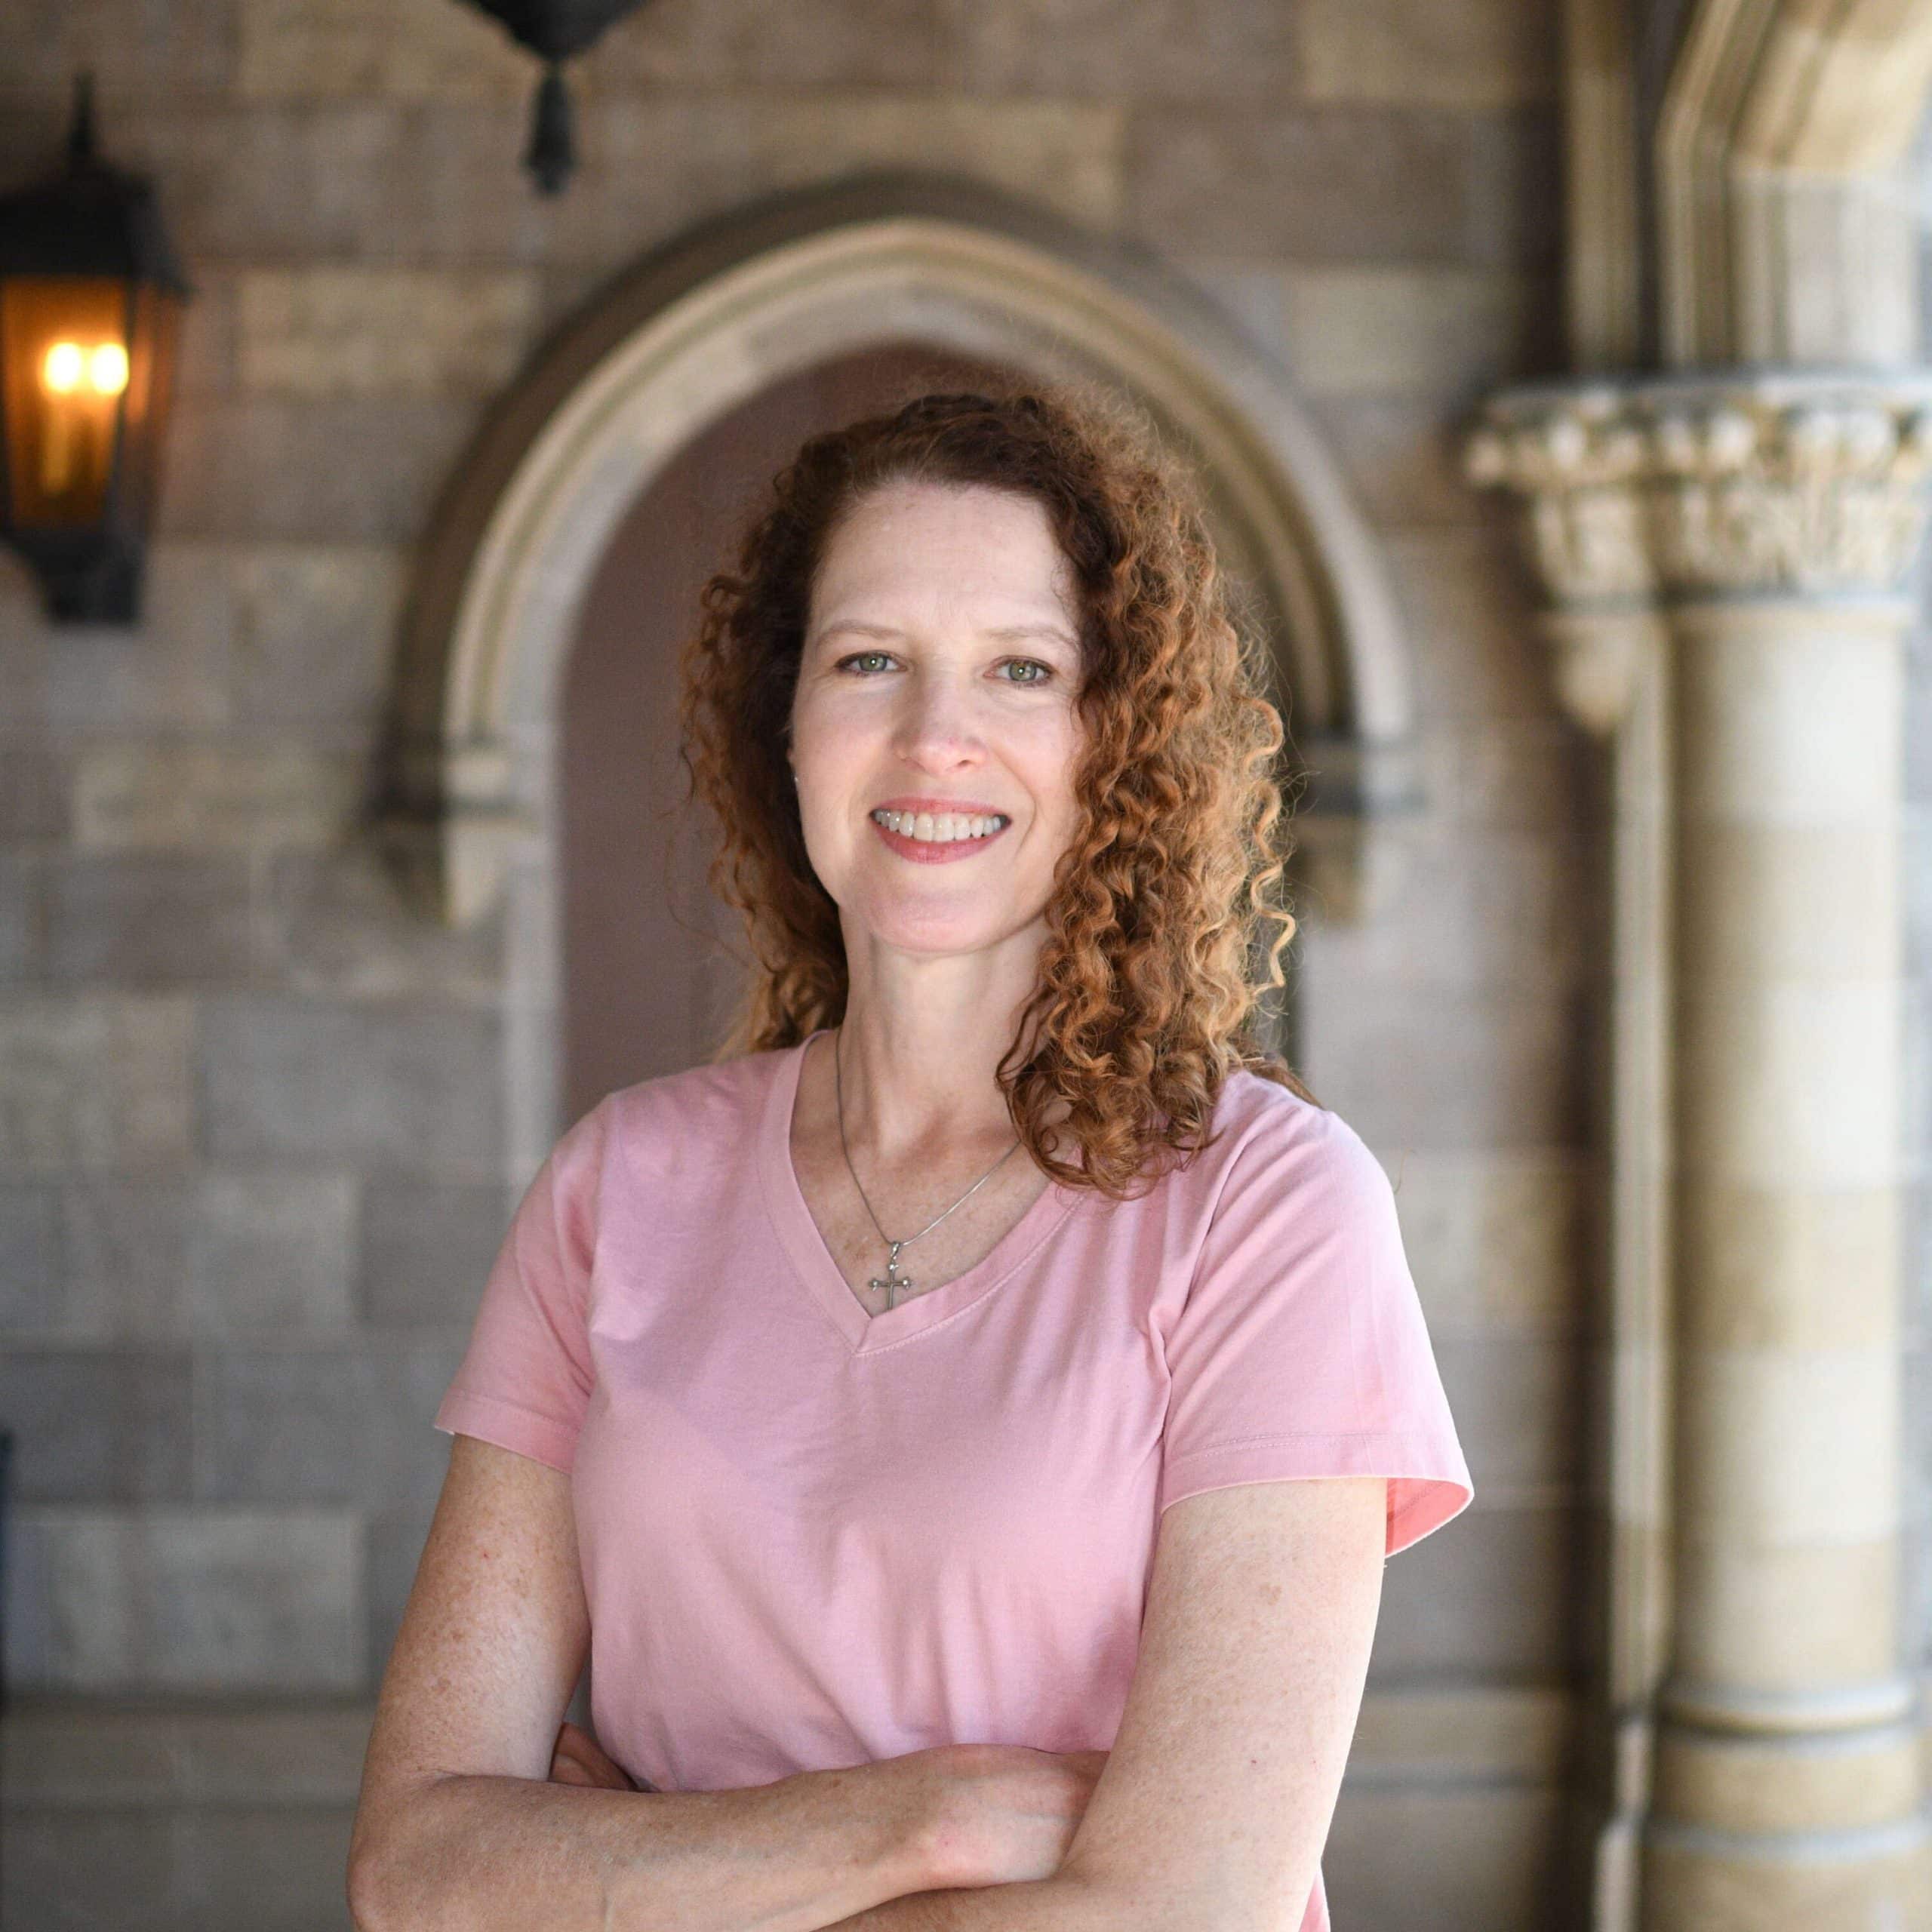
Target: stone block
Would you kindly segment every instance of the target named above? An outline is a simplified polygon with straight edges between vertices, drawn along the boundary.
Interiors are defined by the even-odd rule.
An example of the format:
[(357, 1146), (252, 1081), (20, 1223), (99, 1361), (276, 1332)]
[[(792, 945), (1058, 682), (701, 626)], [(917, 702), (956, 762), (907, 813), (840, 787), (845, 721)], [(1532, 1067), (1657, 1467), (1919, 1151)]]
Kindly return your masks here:
[(0, 853), (0, 983), (17, 983), (35, 979), (41, 970), (41, 866), (35, 859)]
[(16, 994), (0, 997), (0, 1168), (53, 1174), (75, 1169), (181, 1168), (192, 1156), (192, 1109), (188, 1072), (191, 1017), (188, 1001), (177, 995), (53, 995)]
[(1412, 655), (1418, 714), (1431, 720), (1548, 718), (1556, 713), (1557, 703), (1548, 651), (1538, 635), (1530, 589), (1515, 545), (1500, 531), (1457, 529), (1392, 532), (1384, 538), (1384, 556), (1408, 635), (1417, 642)]
[(177, 1865), (173, 1822), (166, 1814), (93, 1807), (71, 1812), (15, 1812), (6, 1817), (7, 1857), (0, 1863), (0, 1921), (41, 1932), (92, 1932), (124, 1922), (131, 1901), (140, 1901), (140, 1923), (147, 1932), (173, 1932), (156, 1904), (170, 1896)]
[(1289, 366), (1291, 346), (1287, 323), (1284, 272), (1278, 266), (1238, 255), (1226, 257), (1191, 254), (1170, 256), (1167, 266), (1183, 275), (1215, 303), (1247, 337), (1285, 370)]
[(43, 1506), (20, 1512), (40, 1540), (46, 1651), (34, 1678), (20, 1687), (98, 1694), (120, 1692), (349, 1693), (364, 1687), (364, 1571), (362, 1526), (352, 1511), (323, 1509), (82, 1509)]
[(1564, 1504), (1489, 1508), (1479, 1484), (1477, 1498), (1462, 1514), (1391, 1561), (1385, 1578), (1369, 1677), (1369, 1689), (1428, 1677), (1460, 1681), (1488, 1678), (1518, 1682), (1561, 1681), (1574, 1669), (1578, 1633), (1572, 1575), (1577, 1512)]
[(186, 1175), (178, 1180), (145, 1182), (95, 1176), (69, 1180), (61, 1189), (60, 1252), (62, 1272), (48, 1324), (50, 1334), (63, 1340), (122, 1342), (185, 1340), (191, 1333), (186, 1291), (186, 1252), (196, 1182)]
[(1398, 1159), (1402, 1182), (1395, 1195), (1406, 1253), (1432, 1335), (1440, 1338), (1565, 1337), (1581, 1333), (1586, 1314), (1580, 1292), (1592, 1178), (1587, 1155), (1555, 1149), (1463, 1154), (1407, 1152)]
[(174, 389), (177, 399), (226, 395), (235, 389), (238, 298), (235, 269), (198, 258), (194, 263), (193, 293), (182, 313)]
[(122, 730), (183, 731), (218, 728), (227, 717), (231, 624), (226, 561), (217, 546), (162, 541), (151, 546), (145, 562), (138, 625), (59, 624), (37, 611), (25, 619), (46, 630), (45, 657), (39, 680), (39, 714), (48, 726), (74, 733)]
[(352, 1347), (235, 1350), (197, 1360), (195, 1395), (195, 1489), (204, 1500), (226, 1503), (330, 1503), (424, 1512), (432, 1509), (448, 1465), (448, 1438), (434, 1430), (433, 1417), (463, 1356), (458, 1343), (431, 1346), (387, 1346), (379, 1354)]
[(204, 858), (176, 854), (82, 854), (45, 862), (48, 972), (64, 986), (109, 980), (122, 986), (161, 986), (247, 981), (255, 971), (249, 866), (245, 857)]
[(0, 1337), (45, 1333), (56, 1324), (61, 1285), (60, 1192), (52, 1183), (0, 1184)]
[(1137, 238), (1168, 253), (1285, 258), (1302, 263), (1401, 262), (1486, 267), (1546, 267), (1554, 259), (1559, 211), (1554, 130), (1547, 116), (1522, 112), (1488, 115), (1334, 105), (1258, 111), (1242, 107), (1150, 106), (1136, 109), (1128, 127), (1124, 220)]
[(1561, 712), (1553, 712), (1536, 718), (1427, 715), (1419, 735), (1417, 752), (1420, 783), (1431, 819), (1438, 823), (1518, 830), (1561, 829), (1565, 837), (1601, 838), (1589, 809), (1601, 757), (1592, 741)]
[[(0, 729), (0, 839), (14, 844), (54, 843), (68, 835), (71, 755), (23, 729)], [(8, 712), (19, 726), (41, 715), (41, 700), (36, 688), (32, 711), (9, 678)], [(7, 617), (0, 616), (0, 666), (5, 666), (10, 626)]]
[(509, 380), (530, 345), (537, 304), (536, 275), (530, 269), (429, 269), (319, 263), (297, 268), (249, 269), (241, 276), (238, 358), (241, 384), (251, 392), (303, 397), (489, 395)]
[(1294, 11), (1303, 61), (1302, 90), (1309, 98), (1481, 108), (1554, 99), (1557, 91), (1558, 11), (1541, 0), (1304, 0)]
[(356, 1807), (352, 1802), (340, 1807), (299, 1810), (195, 1810), (177, 1820), (178, 1893), (184, 1906), (183, 1928), (245, 1927), (250, 1932), (355, 1932), (346, 1897), (349, 1848)]
[(229, 1699), (209, 1704), (186, 1700), (120, 1701), (37, 1694), (13, 1703), (3, 1738), (5, 1802), (14, 1808), (69, 1811), (107, 1805), (125, 1809), (294, 1810), (354, 1804), (374, 1711), (363, 1700)]
[(1425, 396), (1352, 395), (1311, 398), (1309, 409), (1364, 515), (1371, 523), (1388, 528), (1443, 525), (1504, 527), (1505, 508), (1472, 488), (1462, 472), (1462, 450), (1468, 426), (1468, 412), (1457, 404)]
[(583, 63), (586, 91), (600, 94), (625, 90), (764, 87), (783, 89), (829, 86), (939, 88), (963, 77), (960, 43), (972, 36), (979, 12), (921, 0), (842, 0), (813, 9), (716, 5), (709, 0), (654, 0), (608, 29)]
[(0, 1356), (0, 1423), (14, 1434), (11, 1490), (20, 1504), (183, 1502), (189, 1497), (189, 1375), (187, 1357), (181, 1353), (15, 1349)]
[(174, 419), (170, 470), (156, 518), (164, 537), (396, 543), (414, 539), (475, 425), (477, 406), (472, 400), (414, 396), (301, 398), (242, 395), (185, 401)]
[(197, 1066), (206, 1111), (206, 1146), (215, 1159), (240, 1162), (309, 1160), (383, 1171), (386, 1177), (494, 1182), (501, 1138), (500, 1023), (495, 1014), (408, 1001), (359, 1006), (278, 994), (211, 995), (202, 1003)]
[(371, 1179), (363, 1186), (359, 1248), (360, 1310), (363, 1321), (375, 1327), (448, 1329), (466, 1336), (476, 1315), (481, 1289), (504, 1239), (514, 1204), (500, 1187), (411, 1185)]
[(278, 854), (268, 867), (262, 916), (266, 952), (278, 983), (292, 991), (366, 999), (440, 997), (487, 1004), (500, 995), (504, 981), (504, 914), (498, 909), (465, 928), (450, 928), (431, 921), (403, 896), (395, 875), (368, 845), (358, 842), (325, 852)]
[(9, 1857), (3, 1881), (5, 1922), (46, 1932), (80, 1932), (125, 1924), (129, 1901), (138, 1899), (143, 1932), (352, 1932), (344, 1890), (353, 1804), (325, 1809), (118, 1810), (98, 1805), (24, 1814), (9, 1820)]
[(1401, 1787), (1344, 1779), (1322, 1857), (1323, 1876), (1334, 1924), (1390, 1927), (1424, 1920), (1433, 1932), (1492, 1932), (1495, 1927), (1561, 1924), (1578, 1880), (1565, 1855), (1566, 1801), (1560, 1786), (1455, 1780)]
[(156, 740), (97, 743), (78, 753), (75, 786), (75, 837), (80, 845), (95, 851), (208, 853), (328, 844), (337, 838), (356, 804), (361, 774), (355, 761), (298, 744)]
[(406, 554), (394, 546), (380, 545), (252, 544), (238, 549), (234, 561), (237, 621), (233, 701), (238, 719), (270, 728), (299, 727), (309, 740), (361, 746), (373, 738), (386, 701), (408, 576)]
[(1005, 97), (1045, 92), (1087, 99), (1269, 103), (1300, 92), (1297, 9), (1247, 0), (1007, 0), (998, 6), (964, 6), (957, 14), (961, 78), (973, 92)]
[(1312, 396), (1425, 393), (1452, 398), (1466, 408), (1508, 380), (1556, 366), (1560, 294), (1545, 278), (1526, 273), (1453, 268), (1337, 266), (1298, 267), (1281, 276), (1291, 368), (1301, 389)]
[(242, 10), (238, 38), (238, 92), (245, 97), (340, 94), (416, 98), (447, 94), (494, 96), (519, 101), (531, 90), (533, 61), (481, 12), (425, 0), (252, 0)]
[(757, 195), (828, 181), (868, 169), (911, 167), (958, 174), (999, 186), (1097, 228), (1112, 229), (1120, 218), (1124, 111), (1115, 103), (1064, 101), (983, 101), (961, 97), (848, 92), (815, 97), (727, 94), (685, 98), (614, 98), (586, 103), (583, 177), (557, 210), (555, 251), (559, 260), (623, 261), (695, 221), (723, 214)]
[(1592, 961), (1585, 955), (1584, 937), (1593, 921), (1578, 903), (1579, 855), (1574, 840), (1559, 832), (1511, 831), (1427, 820), (1392, 824), (1384, 835), (1407, 847), (1400, 861), (1404, 884), (1393, 906), (1355, 921), (1324, 921), (1309, 944), (1334, 983), (1498, 988), (1514, 984), (1545, 989), (1580, 982)]
[(186, 1255), (187, 1296), (196, 1334), (217, 1340), (340, 1334), (352, 1321), (351, 1280), (357, 1212), (356, 1184), (346, 1174), (217, 1170), (200, 1177)]
[(1553, 1506), (1571, 1501), (1581, 1478), (1584, 1419), (1589, 1412), (1588, 1364), (1583, 1349), (1567, 1339), (1451, 1334), (1446, 1331), (1431, 1337), (1437, 1362), (1475, 1488), (1493, 1507)]
[(1321, 949), (1312, 940), (1300, 981), (1304, 1071), (1315, 1091), (1374, 1147), (1395, 1180), (1408, 1152), (1465, 1152), (1475, 1148), (1546, 1149), (1583, 1146), (1586, 1138), (1586, 1075), (1592, 1006), (1583, 995), (1560, 988), (1417, 988), (1387, 981), (1367, 986), (1327, 968)]
[(158, 94), (214, 94), (232, 85), (235, 69), (236, 16), (248, 11), (235, 0), (200, 0), (189, 7), (129, 5), (122, 0), (31, 0), (0, 11), (0, 67), (10, 93), (47, 96), (66, 107), (75, 72), (85, 67), (94, 74), (106, 152), (115, 158), (114, 132), (124, 97)]

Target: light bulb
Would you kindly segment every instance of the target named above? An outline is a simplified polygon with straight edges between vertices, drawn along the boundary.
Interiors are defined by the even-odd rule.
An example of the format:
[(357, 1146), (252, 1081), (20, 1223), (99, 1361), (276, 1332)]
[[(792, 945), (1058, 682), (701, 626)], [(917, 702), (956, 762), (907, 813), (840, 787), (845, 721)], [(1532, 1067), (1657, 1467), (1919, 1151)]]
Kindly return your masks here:
[(55, 343), (47, 352), (43, 366), (43, 380), (46, 388), (51, 392), (62, 395), (71, 393), (80, 386), (83, 376), (85, 355), (79, 343), (65, 340)]
[(88, 355), (89, 374), (94, 389), (103, 397), (119, 395), (127, 386), (130, 370), (126, 349), (118, 343), (112, 342), (97, 346)]

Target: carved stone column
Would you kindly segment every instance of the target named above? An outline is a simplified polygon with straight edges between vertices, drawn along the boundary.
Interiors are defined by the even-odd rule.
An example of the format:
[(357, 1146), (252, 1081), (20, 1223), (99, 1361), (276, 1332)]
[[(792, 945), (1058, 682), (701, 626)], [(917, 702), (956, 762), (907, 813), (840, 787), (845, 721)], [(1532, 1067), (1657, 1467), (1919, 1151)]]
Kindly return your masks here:
[[(1472, 475), (1518, 491), (1566, 695), (1583, 716), (1620, 734), (1618, 965), (1644, 980), (1644, 927), (1661, 935), (1644, 995), (1619, 977), (1613, 1196), (1612, 1431), (1665, 1429), (1663, 1441), (1611, 1443), (1611, 1715), (1620, 1749), (1598, 1836), (1597, 1920), (1666, 1932), (1875, 1932), (1932, 1924), (1932, 1852), (1921, 1802), (1912, 1682), (1899, 1668), (1902, 933), (1899, 878), (1906, 581), (1926, 516), (1923, 484), (1932, 452), (1932, 380), (1763, 374), (1531, 388), (1494, 398), (1469, 454)], [(1663, 827), (1663, 875), (1644, 881), (1644, 826)], [(1647, 1510), (1667, 1518), (1647, 1543)]]

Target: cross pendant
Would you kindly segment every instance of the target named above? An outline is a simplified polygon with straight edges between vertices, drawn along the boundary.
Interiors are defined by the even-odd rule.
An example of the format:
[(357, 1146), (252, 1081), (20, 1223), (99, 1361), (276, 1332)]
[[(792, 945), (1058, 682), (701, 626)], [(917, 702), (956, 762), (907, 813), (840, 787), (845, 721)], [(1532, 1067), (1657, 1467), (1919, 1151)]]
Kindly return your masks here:
[(870, 1278), (868, 1285), (875, 1290), (884, 1288), (887, 1292), (888, 1310), (895, 1306), (897, 1290), (913, 1290), (916, 1285), (915, 1281), (899, 1272), (898, 1254), (903, 1241), (891, 1242), (885, 1278)]

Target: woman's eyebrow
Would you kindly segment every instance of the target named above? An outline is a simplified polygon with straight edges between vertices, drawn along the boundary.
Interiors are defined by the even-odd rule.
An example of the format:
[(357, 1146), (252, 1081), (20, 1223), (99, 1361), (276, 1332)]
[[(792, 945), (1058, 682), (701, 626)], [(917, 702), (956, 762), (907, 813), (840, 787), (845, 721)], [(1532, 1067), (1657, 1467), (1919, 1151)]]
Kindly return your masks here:
[[(1044, 621), (986, 627), (980, 635), (990, 638), (1009, 640), (1029, 638), (1052, 638), (1077, 649), (1077, 640), (1063, 626)], [(851, 632), (888, 639), (900, 638), (906, 634), (900, 629), (854, 619), (836, 618), (820, 626), (813, 635), (820, 637), (838, 632)]]

